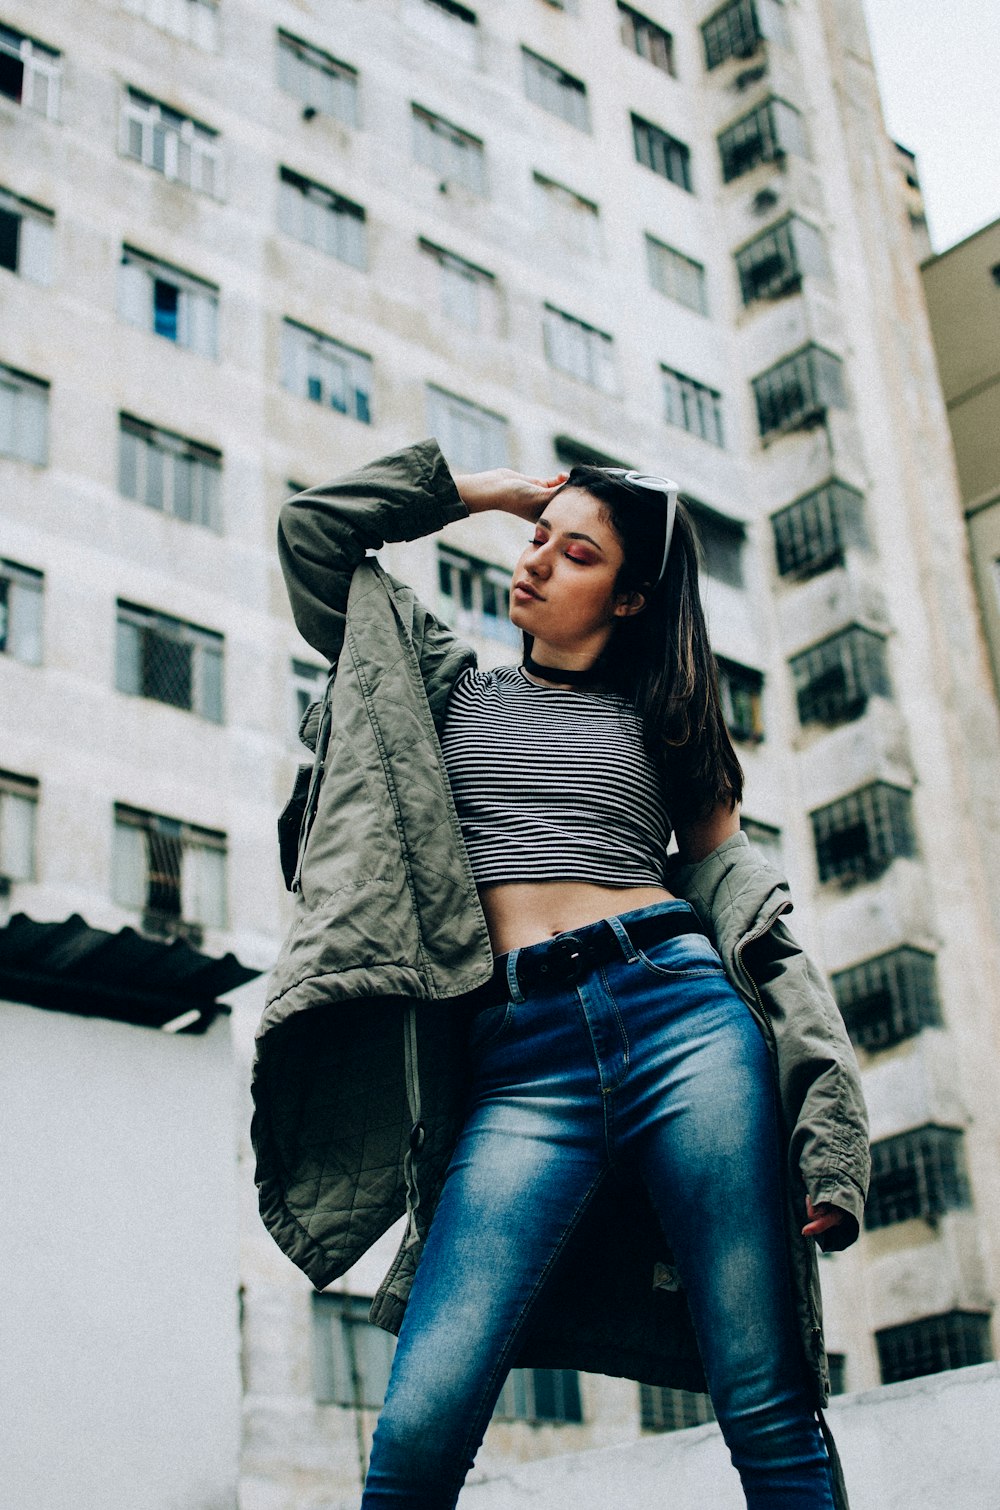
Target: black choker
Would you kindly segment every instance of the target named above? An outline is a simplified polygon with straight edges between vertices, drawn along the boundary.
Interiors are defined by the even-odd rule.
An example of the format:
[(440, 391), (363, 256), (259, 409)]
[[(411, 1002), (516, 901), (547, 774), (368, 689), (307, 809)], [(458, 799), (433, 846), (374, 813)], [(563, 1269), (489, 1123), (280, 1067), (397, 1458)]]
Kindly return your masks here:
[(602, 680), (602, 673), (599, 664), (580, 670), (571, 670), (546, 666), (536, 662), (530, 653), (526, 652), (522, 664), (524, 670), (547, 681), (575, 686), (594, 684)]

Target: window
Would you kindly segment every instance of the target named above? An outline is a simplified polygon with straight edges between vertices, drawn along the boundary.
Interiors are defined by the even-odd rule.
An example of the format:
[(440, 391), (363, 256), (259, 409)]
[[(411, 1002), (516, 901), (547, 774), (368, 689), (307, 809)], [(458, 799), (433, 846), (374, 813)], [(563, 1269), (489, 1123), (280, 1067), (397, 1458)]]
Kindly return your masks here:
[(762, 709), (763, 674), (759, 671), (716, 656), (720, 697), (725, 722), (733, 739), (746, 742), (760, 742), (764, 736)]
[(886, 654), (886, 637), (855, 624), (790, 659), (790, 665), (796, 689), (799, 720), (804, 726), (810, 723), (836, 724), (860, 717), (865, 711), (870, 697), (877, 695), (887, 697), (891, 696)]
[(35, 832), (39, 785), (37, 779), (18, 775), (7, 771), (0, 771), (0, 882), (27, 881), (35, 877)]
[(42, 662), (42, 633), (43, 573), (9, 560), (0, 560), (0, 653), (26, 664), (37, 665)]
[(712, 1422), (716, 1419), (710, 1397), (706, 1394), (670, 1387), (639, 1384), (641, 1430), (651, 1432), (672, 1432)]
[(706, 66), (709, 71), (731, 58), (745, 59), (753, 56), (761, 42), (770, 39), (789, 45), (788, 31), (781, 0), (727, 0), (726, 4), (712, 14), (701, 26)]
[(494, 1412), (494, 1419), (545, 1422), (581, 1423), (583, 1419), (578, 1372), (570, 1369), (531, 1369), (515, 1368), (509, 1375), (500, 1393)]
[(549, 305), (545, 305), (543, 319), (543, 334), (546, 357), (551, 365), (608, 393), (615, 392), (617, 382), (613, 353), (613, 341), (610, 335)]
[(293, 721), (292, 732), (297, 737), (300, 724), (310, 705), (320, 699), (324, 691), (327, 677), (326, 668), (294, 658), (290, 662), (293, 703)]
[(278, 86), (303, 103), (305, 116), (324, 114), (355, 128), (358, 124), (358, 74), (356, 69), (316, 47), (280, 29), (278, 35)]
[(773, 864), (781, 866), (782, 860), (782, 841), (780, 828), (740, 814), (740, 828), (746, 835), (749, 842), (763, 852), (766, 859)]
[(470, 330), (477, 330), (489, 323), (484, 317), (486, 303), (493, 300), (495, 283), (493, 274), (422, 238), (419, 242), (420, 250), (438, 265), (438, 282), (442, 312), (446, 317)]
[(221, 152), (216, 131), (130, 88), (122, 109), (122, 149), (123, 154), (164, 175), (197, 191), (216, 197), (221, 194)]
[(430, 432), (435, 435), (450, 464), (458, 470), (476, 471), (509, 464), (508, 429), (507, 421), (500, 416), (435, 386), (428, 385), (428, 424)]
[(223, 722), (223, 635), (139, 606), (119, 600), (117, 607), (116, 684), (119, 691), (192, 711), (213, 722)]
[(911, 793), (884, 782), (874, 782), (811, 813), (820, 881), (836, 880), (846, 883), (876, 879), (896, 858), (912, 856), (917, 852), (911, 814)]
[(407, 24), (437, 46), (455, 55), (474, 67), (478, 60), (478, 38), (477, 17), (473, 11), (453, 0), (406, 0), (404, 14)]
[(283, 323), (282, 384), (288, 391), (316, 403), (326, 405), (365, 424), (371, 423), (372, 362), (370, 356), (287, 319)]
[(645, 238), (649, 279), (653, 287), (677, 302), (704, 315), (708, 313), (707, 307), (705, 270), (702, 264), (660, 241), (647, 233)]
[(872, 1172), (864, 1219), (866, 1229), (873, 1230), (910, 1219), (922, 1219), (933, 1225), (947, 1211), (972, 1206), (965, 1163), (962, 1130), (928, 1124), (898, 1135), (875, 1141), (872, 1145)]
[(665, 407), (665, 419), (667, 423), (682, 428), (719, 447), (724, 445), (722, 406), (720, 393), (677, 371), (661, 366)]
[(515, 646), (520, 644), (520, 633), (509, 620), (508, 610), (511, 575), (509, 571), (480, 560), (452, 548), (438, 545), (438, 562), (439, 609), (442, 617), (461, 633), (500, 641)]
[(835, 1353), (827, 1352), (827, 1362), (830, 1381), (830, 1395), (839, 1395), (846, 1392), (847, 1384), (846, 1355), (842, 1353)]
[(153, 25), (209, 51), (216, 50), (218, 42), (218, 0), (124, 0), (124, 8), (133, 14), (142, 17)]
[(54, 236), (54, 218), (52, 213), (0, 187), (0, 266), (30, 281), (46, 286), (52, 282), (52, 252)]
[(536, 172), (534, 178), (536, 199), (540, 213), (539, 218), (545, 231), (560, 243), (562, 248), (578, 254), (597, 256), (600, 251), (600, 222), (598, 205), (565, 186)]
[(665, 131), (633, 114), (631, 118), (635, 159), (656, 173), (689, 192), (693, 192), (690, 162), (690, 149)]
[(416, 161), (434, 170), (442, 182), (461, 185), (475, 194), (485, 194), (485, 153), (482, 141), (441, 118), (413, 104), (414, 154)]
[(382, 1407), (397, 1339), (368, 1321), (371, 1300), (353, 1295), (312, 1292), (314, 1391), (317, 1403), (376, 1410)]
[(528, 99), (554, 115), (584, 131), (590, 131), (589, 109), (585, 84), (553, 63), (522, 46), (525, 89)]
[(348, 264), (363, 270), (366, 264), (366, 216), (363, 208), (331, 190), (282, 167), (280, 171), (279, 202), (279, 224), (282, 230), (296, 239), (327, 253)]
[(61, 54), (56, 50), (13, 29), (0, 25), (0, 95), (53, 120), (58, 119)]
[(841, 359), (816, 345), (810, 345), (779, 362), (752, 381), (760, 435), (762, 439), (774, 433), (809, 427), (825, 421), (828, 408), (847, 409)]
[(780, 99), (770, 97), (718, 135), (718, 141), (724, 182), (729, 182), (745, 174), (760, 163), (778, 161), (790, 152), (803, 157), (809, 156), (802, 117), (799, 111)]
[(221, 530), (220, 481), (222, 458), (220, 452), (176, 434), (156, 428), (130, 415), (120, 414), (119, 489), (124, 496), (183, 521), (199, 524), (216, 531)]
[(865, 526), (863, 495), (843, 482), (835, 479), (803, 496), (774, 515), (772, 520), (779, 575), (805, 577), (844, 563), (847, 548), (869, 549), (869, 543)]
[(830, 272), (823, 236), (819, 230), (794, 215), (790, 215), (757, 237), (734, 255), (744, 306), (757, 300), (774, 299), (799, 290), (804, 277), (810, 275), (829, 280)]
[(941, 1026), (942, 1018), (936, 980), (935, 957), (928, 952), (909, 946), (903, 946), (832, 974), (831, 983), (840, 1010), (852, 1040), (857, 1046), (871, 1052), (891, 1046), (917, 1034), (925, 1027)]
[(618, 9), (621, 18), (620, 27), (622, 41), (626, 47), (658, 68), (672, 76), (676, 76), (673, 52), (673, 39), (671, 33), (619, 0)]
[(144, 931), (163, 937), (183, 936), (199, 943), (203, 928), (226, 927), (226, 834), (120, 804), (114, 806), (114, 835), (112, 884), (113, 898), (121, 907), (141, 913)]
[(0, 366), (0, 455), (40, 464), (47, 462), (49, 383), (10, 368)]
[(217, 355), (218, 290), (215, 286), (132, 248), (124, 245), (119, 268), (118, 309), (122, 319), (197, 353), (214, 359)]
[(744, 584), (743, 559), (746, 531), (744, 523), (721, 514), (696, 500), (684, 497), (683, 501), (694, 523), (701, 553), (701, 564), (706, 574), (714, 579), (731, 587), (742, 588)]
[(993, 1356), (990, 1338), (990, 1317), (982, 1313), (955, 1310), (945, 1313), (924, 1317), (912, 1322), (876, 1331), (875, 1338), (878, 1350), (882, 1383), (889, 1384), (925, 1375), (991, 1361)]

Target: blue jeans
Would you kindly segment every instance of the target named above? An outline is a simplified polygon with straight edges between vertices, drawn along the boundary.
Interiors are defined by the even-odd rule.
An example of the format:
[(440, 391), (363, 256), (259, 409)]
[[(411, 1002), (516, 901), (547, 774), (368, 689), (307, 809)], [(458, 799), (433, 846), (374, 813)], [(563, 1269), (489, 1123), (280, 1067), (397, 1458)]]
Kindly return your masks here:
[(761, 1033), (724, 974), (719, 957), (703, 934), (683, 934), (639, 952), (627, 937), (629, 921), (688, 906), (667, 901), (573, 932), (582, 938), (611, 925), (621, 953), (577, 983), (524, 998), (514, 971), (518, 950), (507, 958), (510, 1001), (480, 1011), (472, 1021), (473, 1082), (470, 1109), (454, 1153), (405, 1313), (385, 1402), (375, 1435), (361, 1510), (451, 1510), (478, 1449), (531, 1307), (601, 1181), (616, 1167), (638, 1171), (649, 1192), (686, 1288), (714, 1406), (751, 1510), (833, 1510), (828, 1461), (810, 1400), (791, 1293), (783, 1216), (782, 1159), (773, 1072)]

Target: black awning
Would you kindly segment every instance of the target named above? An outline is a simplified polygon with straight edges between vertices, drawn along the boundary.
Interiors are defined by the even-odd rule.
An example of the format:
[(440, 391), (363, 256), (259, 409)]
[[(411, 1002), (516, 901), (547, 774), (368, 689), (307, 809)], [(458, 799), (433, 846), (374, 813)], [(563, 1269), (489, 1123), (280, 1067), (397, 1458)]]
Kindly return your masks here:
[(141, 935), (129, 926), (113, 933), (91, 927), (77, 914), (59, 922), (37, 922), (23, 913), (14, 915), (0, 931), (0, 998), (48, 1009), (160, 1028), (188, 1014), (195, 1014), (184, 1031), (203, 1031), (217, 1014), (228, 1009), (217, 1001), (220, 996), (260, 975), (260, 970), (243, 965), (231, 952), (220, 958), (205, 955), (186, 940), (161, 941)]

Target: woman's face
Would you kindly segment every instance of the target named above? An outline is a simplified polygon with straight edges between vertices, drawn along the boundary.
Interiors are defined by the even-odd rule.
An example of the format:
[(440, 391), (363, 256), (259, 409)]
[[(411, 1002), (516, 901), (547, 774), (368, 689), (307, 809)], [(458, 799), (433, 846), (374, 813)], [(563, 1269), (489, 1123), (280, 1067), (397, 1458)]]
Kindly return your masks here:
[(600, 653), (617, 618), (635, 609), (629, 607), (629, 596), (616, 593), (615, 584), (624, 560), (623, 548), (597, 500), (584, 489), (565, 488), (548, 503), (515, 567), (510, 597), (510, 617), (515, 626), (534, 636), (538, 643), (562, 650)]

